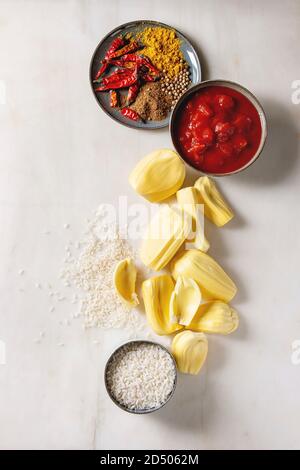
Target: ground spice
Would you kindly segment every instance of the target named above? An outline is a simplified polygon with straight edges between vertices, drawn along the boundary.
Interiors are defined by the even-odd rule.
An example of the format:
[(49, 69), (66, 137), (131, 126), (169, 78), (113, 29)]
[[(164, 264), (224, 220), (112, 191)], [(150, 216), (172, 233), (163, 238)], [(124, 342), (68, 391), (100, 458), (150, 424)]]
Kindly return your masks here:
[(175, 30), (169, 28), (157, 27), (150, 27), (144, 29), (138, 36), (138, 38), (145, 46), (139, 53), (148, 57), (155, 66), (161, 71), (162, 71), (171, 78), (174, 78), (183, 68), (185, 63), (183, 55), (180, 48), (181, 42), (179, 38), (177, 38)]
[(143, 85), (134, 103), (129, 107), (138, 113), (142, 118), (144, 120), (153, 120), (158, 121), (162, 120), (166, 118), (171, 108), (172, 102), (172, 97), (168, 95), (162, 90), (162, 86), (160, 82), (153, 82)]

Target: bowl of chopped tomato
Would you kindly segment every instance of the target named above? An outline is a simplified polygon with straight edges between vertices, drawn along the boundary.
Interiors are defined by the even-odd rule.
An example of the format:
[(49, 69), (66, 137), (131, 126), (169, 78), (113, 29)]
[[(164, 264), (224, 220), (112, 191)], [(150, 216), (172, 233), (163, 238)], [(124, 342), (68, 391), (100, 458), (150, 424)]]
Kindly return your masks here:
[(188, 90), (178, 101), (172, 112), (170, 123), (170, 132), (173, 143), (178, 153), (188, 165), (205, 174), (216, 176), (223, 176), (237, 173), (249, 167), (259, 156), (263, 149), (267, 134), (266, 116), (261, 105), (255, 96), (247, 89), (236, 83), (223, 80), (210, 80), (199, 83)]

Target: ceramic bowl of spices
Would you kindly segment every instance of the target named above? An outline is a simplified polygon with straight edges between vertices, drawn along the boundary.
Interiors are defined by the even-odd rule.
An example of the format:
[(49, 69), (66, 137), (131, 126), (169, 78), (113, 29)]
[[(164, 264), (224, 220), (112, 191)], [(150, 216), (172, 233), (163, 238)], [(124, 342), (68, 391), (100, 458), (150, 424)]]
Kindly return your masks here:
[(199, 60), (196, 52), (189, 40), (181, 33), (173, 28), (160, 22), (142, 20), (127, 23), (116, 28), (107, 35), (98, 45), (91, 60), (90, 69), (90, 82), (93, 93), (100, 108), (114, 120), (126, 126), (141, 129), (156, 129), (168, 126), (171, 110), (182, 93), (186, 91), (190, 85), (197, 83), (201, 80), (201, 69)]
[(109, 358), (106, 364), (104, 375), (104, 379), (107, 392), (112, 401), (120, 408), (127, 412), (137, 414), (145, 414), (157, 411), (167, 404), (173, 396), (175, 391), (177, 380), (177, 370), (175, 361), (172, 355), (166, 348), (159, 344), (154, 342), (143, 340), (135, 340), (123, 344), (114, 351)]
[(247, 89), (241, 85), (227, 80), (209, 80), (196, 85), (189, 89), (181, 96), (173, 110), (170, 122), (170, 132), (174, 146), (181, 157), (188, 165), (204, 174), (216, 176), (223, 176), (237, 173), (247, 168), (257, 160), (263, 149), (267, 135), (267, 128), (266, 117), (262, 106), (254, 95)]

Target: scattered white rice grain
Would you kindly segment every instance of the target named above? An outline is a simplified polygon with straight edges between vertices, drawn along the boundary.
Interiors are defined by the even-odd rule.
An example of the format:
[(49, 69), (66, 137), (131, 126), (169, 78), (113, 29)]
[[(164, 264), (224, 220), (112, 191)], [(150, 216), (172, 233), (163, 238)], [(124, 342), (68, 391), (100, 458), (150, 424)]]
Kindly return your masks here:
[(49, 312), (52, 313), (55, 309), (54, 305), (53, 307), (52, 305), (49, 309)]
[(69, 223), (65, 223), (64, 225), (64, 229), (69, 229), (70, 228), (70, 224)]
[(65, 343), (61, 342), (56, 344), (58, 345), (56, 346), (63, 347), (65, 346)]
[(46, 230), (41, 233), (44, 235), (49, 235), (51, 232), (48, 230)]
[(42, 289), (42, 287), (40, 283), (35, 283), (35, 287), (39, 289)]
[(45, 336), (45, 331), (40, 331), (39, 336), (40, 334), (40, 338), (46, 337)]
[[(145, 319), (134, 310), (129, 310), (118, 297), (115, 291), (113, 283), (113, 272), (117, 263), (128, 256), (134, 258), (134, 253), (128, 241), (121, 234), (114, 221), (108, 221), (106, 205), (102, 205), (96, 210), (95, 216), (89, 223), (84, 239), (75, 244), (78, 248), (82, 247), (82, 251), (77, 258), (65, 259), (63, 273), (61, 277), (85, 293), (80, 308), (80, 315), (84, 317), (85, 327), (116, 328), (124, 328), (135, 330), (141, 325), (145, 325)], [(74, 297), (70, 303), (76, 303)]]
[(23, 275), (25, 272), (25, 270), (24, 269), (20, 269), (18, 272), (19, 275)]

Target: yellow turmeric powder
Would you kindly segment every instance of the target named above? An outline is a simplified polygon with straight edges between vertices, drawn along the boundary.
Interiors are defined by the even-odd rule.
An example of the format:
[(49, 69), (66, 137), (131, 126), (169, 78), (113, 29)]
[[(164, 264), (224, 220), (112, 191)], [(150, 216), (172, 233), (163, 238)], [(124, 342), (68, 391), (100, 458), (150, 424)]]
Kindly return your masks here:
[(175, 30), (162, 27), (147, 27), (137, 36), (145, 46), (139, 53), (148, 57), (151, 61), (160, 71), (164, 71), (170, 78), (174, 78), (184, 67), (185, 63), (183, 55), (180, 48), (181, 41), (176, 36)]

